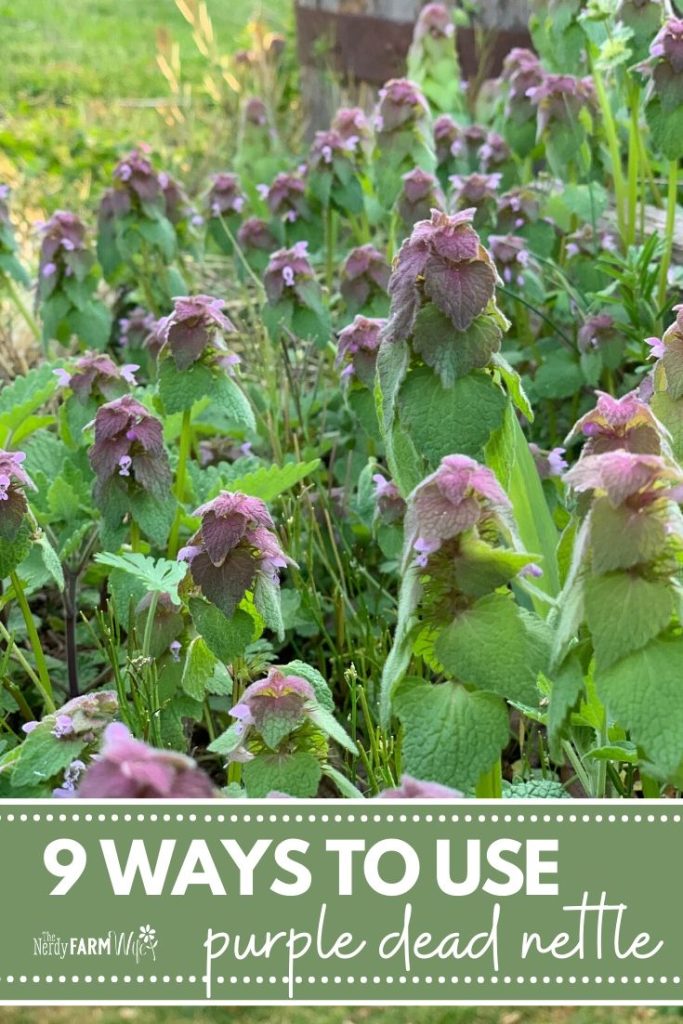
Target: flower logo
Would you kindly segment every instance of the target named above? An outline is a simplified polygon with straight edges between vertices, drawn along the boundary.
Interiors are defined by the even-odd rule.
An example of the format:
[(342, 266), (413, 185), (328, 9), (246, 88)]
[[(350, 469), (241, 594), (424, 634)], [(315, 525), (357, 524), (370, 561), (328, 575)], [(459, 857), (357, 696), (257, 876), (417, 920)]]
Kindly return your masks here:
[(150, 926), (152, 925), (142, 925), (139, 930), (139, 939), (145, 946), (152, 947), (156, 945), (156, 930)]

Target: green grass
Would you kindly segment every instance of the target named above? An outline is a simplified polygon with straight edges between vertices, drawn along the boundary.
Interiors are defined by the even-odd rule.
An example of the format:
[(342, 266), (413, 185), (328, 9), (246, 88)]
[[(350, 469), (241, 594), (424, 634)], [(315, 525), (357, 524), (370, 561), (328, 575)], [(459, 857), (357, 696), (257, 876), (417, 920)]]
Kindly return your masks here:
[(213, 1009), (137, 1008), (112, 1009), (108, 1008), (82, 1009), (78, 1008), (46, 1009), (0, 1009), (0, 1024), (114, 1024), (129, 1022), (136, 1024), (234, 1024), (659, 1024), (667, 1019), (658, 1011), (636, 1008), (611, 1009), (607, 1008), (546, 1009), (504, 1008), (392, 1008), (385, 1009), (329, 1007), (317, 1008), (217, 1008)]
[[(200, 83), (204, 69), (204, 61), (193, 43), (191, 29), (172, 0), (0, 0), (0, 23), (2, 27), (2, 68), (0, 72), (0, 107), (11, 112), (24, 105), (71, 105), (94, 99), (121, 100), (161, 97), (167, 88), (156, 64), (156, 38), (159, 28), (168, 31), (179, 44), (184, 77), (190, 82)], [(207, 4), (220, 52), (230, 53), (245, 43), (245, 26), (252, 13), (260, 11), (274, 26), (281, 29), (288, 6), (283, 0), (208, 0)]]

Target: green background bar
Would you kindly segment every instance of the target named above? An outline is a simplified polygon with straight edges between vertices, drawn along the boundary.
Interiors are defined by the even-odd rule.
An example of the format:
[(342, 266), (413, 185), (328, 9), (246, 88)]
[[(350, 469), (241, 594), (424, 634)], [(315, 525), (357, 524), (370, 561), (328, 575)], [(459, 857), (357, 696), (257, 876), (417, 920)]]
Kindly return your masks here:
[[(511, 801), (493, 802), (285, 801), (191, 802), (0, 801), (0, 866), (5, 884), (0, 947), (0, 1002), (208, 1002), (205, 941), (209, 929), (230, 934), (229, 952), (212, 963), (210, 1001), (220, 1003), (289, 1002), (558, 1002), (680, 1003), (683, 969), (680, 934), (681, 868), (683, 861), (683, 812), (674, 801)], [(488, 846), (497, 839), (558, 841), (558, 854), (543, 853), (544, 860), (557, 861), (556, 895), (493, 895), (480, 889), (467, 896), (446, 895), (437, 887), (435, 866), (437, 840), (450, 840), (453, 879), (464, 878), (467, 839), (479, 839), (483, 853), (482, 880), (503, 878), (485, 865)], [(353, 894), (339, 895), (339, 856), (326, 849), (326, 840), (364, 840), (367, 850), (387, 838), (407, 843), (419, 857), (419, 878), (405, 895), (382, 895), (372, 890), (363, 873), (363, 854), (354, 854)], [(129, 895), (114, 895), (99, 841), (112, 839), (123, 862), (133, 840), (142, 840), (153, 864), (164, 840), (176, 840), (162, 895), (146, 895), (138, 878)], [(204, 840), (226, 895), (213, 895), (206, 886), (190, 886), (186, 895), (170, 894), (192, 840)], [(49, 895), (59, 880), (44, 867), (44, 850), (54, 840), (75, 840), (84, 851), (87, 866), (66, 895)], [(275, 844), (286, 839), (304, 840), (310, 849), (291, 855), (311, 871), (311, 887), (301, 895), (279, 895), (269, 888), (276, 877), (289, 884), (294, 878), (274, 862)], [(623, 952), (641, 931), (652, 935), (648, 946), (662, 945), (650, 959), (619, 958), (613, 949), (618, 911), (603, 912), (601, 936), (597, 911), (585, 912), (582, 944), (579, 912), (562, 908), (580, 905), (585, 892), (590, 904), (622, 905), (620, 942)], [(290, 967), (285, 937), (275, 941), (270, 956), (235, 958), (232, 940), (254, 935), (260, 948), (267, 933), (291, 932), (312, 934), (311, 949)], [(258, 839), (273, 840), (254, 872), (254, 895), (239, 895), (239, 871), (220, 841), (232, 839), (248, 851)], [(564, 931), (573, 955), (562, 958), (533, 951), (524, 959), (521, 954), (524, 932), (539, 932), (544, 945)], [(409, 967), (401, 952), (382, 960), (378, 951), (383, 937), (402, 930), (407, 904), (411, 904)], [(357, 957), (322, 957), (315, 944), (319, 928), (322, 952), (327, 954), (342, 931), (353, 935), (349, 950), (366, 943)], [(418, 959), (412, 946), (418, 934), (432, 934), (425, 950), (446, 940), (443, 958)], [(391, 852), (378, 861), (379, 874), (390, 884), (402, 875), (402, 860)], [(480, 932), (471, 949), (486, 952), (478, 958), (453, 958), (454, 933), (460, 934), (459, 953)], [(497, 968), (493, 961), (492, 923), (497, 913)], [(524, 844), (522, 855), (513, 859), (524, 868)]]

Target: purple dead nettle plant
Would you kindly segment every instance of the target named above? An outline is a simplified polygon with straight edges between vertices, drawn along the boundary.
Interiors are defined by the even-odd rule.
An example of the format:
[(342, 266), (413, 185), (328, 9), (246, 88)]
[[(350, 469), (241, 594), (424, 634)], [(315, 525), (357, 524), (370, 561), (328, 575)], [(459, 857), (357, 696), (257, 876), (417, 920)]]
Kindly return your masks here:
[(119, 367), (107, 354), (86, 354), (77, 360), (71, 371), (61, 368), (53, 371), (61, 386), (70, 389), (81, 404), (89, 404), (89, 400), (109, 402), (121, 396), (137, 385), (135, 374), (140, 367), (136, 364), (125, 364)]
[(344, 139), (350, 142), (366, 142), (371, 138), (372, 130), (365, 112), (360, 107), (340, 108), (335, 114), (330, 127)]
[(536, 443), (530, 443), (529, 448), (534, 460), (539, 476), (541, 480), (560, 479), (568, 468), (568, 464), (565, 458), (566, 450), (564, 447), (556, 447), (550, 450), (541, 449)]
[(310, 221), (311, 213), (306, 197), (306, 179), (299, 174), (281, 172), (275, 177), (270, 185), (263, 184), (256, 187), (272, 216), (275, 225), (283, 225), (294, 224), (301, 220), (306, 222)]
[(273, 588), (279, 589), (278, 571), (293, 563), (282, 550), (274, 530), (273, 521), (264, 503), (258, 499), (240, 493), (221, 492), (217, 497), (198, 508), (193, 514), (201, 519), (200, 528), (178, 555), (179, 560), (187, 561), (194, 585), (229, 618), (249, 591), (254, 593), (255, 604), (259, 607), (262, 592), (272, 593)]
[(504, 96), (503, 130), (507, 140), (517, 153), (523, 157), (528, 155), (534, 147), (536, 140), (536, 108), (530, 97), (530, 91), (541, 85), (544, 73), (538, 57), (528, 49), (513, 48), (504, 60), (502, 79), (507, 87)]
[(296, 243), (291, 249), (279, 249), (271, 255), (264, 277), (264, 283), (268, 301), (272, 304), (277, 304), (284, 296), (295, 301), (302, 301), (302, 297), (298, 292), (299, 286), (315, 280), (315, 274), (308, 255), (308, 242), (302, 241)]
[(475, 226), (479, 228), (485, 224), (494, 222), (498, 201), (498, 192), (501, 182), (501, 173), (486, 174), (475, 172), (466, 176), (458, 175), (451, 175), (450, 180), (452, 195), (453, 207), (456, 212), (463, 210), (476, 210), (473, 221)]
[[(255, 751), (261, 750), (263, 741), (272, 750), (276, 750), (282, 742), (303, 725), (315, 710), (315, 692), (310, 682), (299, 676), (286, 674), (276, 667), (272, 667), (265, 678), (252, 683), (246, 688), (239, 701), (230, 710), (230, 715), (237, 720), (234, 730), (239, 737), (240, 745), (227, 756), (229, 761), (247, 762), (253, 759)], [(255, 744), (249, 744), (250, 733), (257, 733), (261, 742), (257, 739)]]
[(0, 450), (0, 538), (11, 543), (16, 537), (28, 511), (28, 505), (25, 493), (26, 487), (36, 490), (35, 486), (24, 469), (23, 464), (26, 458), (25, 453), (20, 451), (13, 452)]
[(263, 310), (263, 316), (271, 339), (275, 342), (291, 342), (293, 336), (302, 340), (312, 340), (321, 349), (328, 344), (331, 332), (330, 318), (323, 299), (323, 295), (308, 255), (308, 242), (302, 241), (287, 249), (281, 249), (272, 254), (264, 275), (264, 284), (267, 302)]
[(545, 74), (540, 83), (531, 87), (527, 94), (537, 110), (537, 139), (544, 143), (547, 160), (554, 174), (566, 181), (567, 168), (584, 171), (590, 166), (590, 153), (589, 142), (593, 127), (593, 116), (596, 106), (593, 82), (590, 77), (580, 78), (571, 75)]
[(210, 295), (193, 295), (173, 298), (174, 308), (171, 314), (164, 319), (160, 331), (164, 339), (158, 358), (171, 357), (178, 372), (186, 370), (199, 360), (216, 364), (228, 370), (239, 362), (239, 358), (228, 351), (222, 336), (227, 333), (235, 333), (236, 328), (223, 311), (225, 307), (224, 301)]
[(141, 490), (153, 498), (163, 498), (167, 496), (171, 481), (171, 474), (168, 457), (163, 442), (162, 423), (132, 396), (126, 395), (99, 407), (95, 419), (95, 440), (89, 451), (90, 462), (96, 477), (94, 495), (99, 506), (104, 507), (114, 492), (119, 491), (128, 494)]
[(568, 259), (581, 258), (588, 258), (594, 263), (597, 255), (601, 253), (613, 253), (618, 251), (619, 245), (617, 235), (608, 228), (600, 228), (596, 232), (591, 224), (586, 224), (565, 236), (565, 252)]
[(402, 176), (403, 186), (396, 203), (396, 210), (400, 220), (400, 226), (407, 235), (418, 221), (428, 219), (433, 209), (444, 210), (446, 206), (446, 200), (436, 176), (419, 168), (416, 168)]
[(123, 723), (113, 723), (106, 728), (100, 753), (80, 778), (73, 795), (85, 799), (199, 799), (217, 796), (217, 790), (210, 778), (188, 757), (174, 751), (156, 749), (134, 738)]
[(569, 445), (583, 438), (582, 458), (622, 449), (637, 454), (647, 454), (666, 455), (670, 454), (668, 431), (657, 419), (649, 405), (642, 401), (634, 391), (617, 399), (604, 392), (597, 392), (598, 399), (595, 407), (579, 419), (566, 439), (565, 444)]
[(245, 220), (238, 229), (237, 240), (248, 262), (254, 267), (256, 263), (262, 272), (265, 268), (268, 256), (277, 245), (277, 241), (266, 221), (256, 217), (250, 217)]
[(519, 288), (523, 287), (525, 282), (524, 273), (530, 263), (531, 259), (526, 240), (518, 236), (510, 235), (490, 235), (488, 239), (489, 246), (502, 280), (508, 285), (512, 284)]
[(369, 318), (359, 314), (354, 319), (352, 323), (339, 332), (338, 338), (336, 365), (343, 366), (341, 378), (346, 381), (356, 380), (366, 387), (372, 390), (374, 383), (377, 355), (380, 343), (382, 330), (386, 324), (386, 320), (378, 318)]
[(86, 233), (85, 226), (75, 214), (65, 211), (57, 211), (50, 219), (39, 228), (42, 238), (39, 260), (38, 280), (38, 298), (42, 300), (48, 297), (57, 286), (62, 277), (74, 277), (80, 279), (89, 271), (93, 262), (92, 254), (88, 251), (85, 239)]
[(484, 143), (480, 148), (478, 153), (481, 165), (481, 170), (486, 173), (499, 169), (510, 162), (511, 158), (511, 152), (510, 147), (504, 138), (496, 132), (489, 132)]
[(406, 511), (406, 503), (397, 486), (392, 480), (388, 479), (381, 473), (375, 473), (372, 477), (376, 507), (376, 517), (382, 524), (391, 525), (402, 522)]
[(247, 198), (241, 190), (239, 176), (231, 173), (220, 173), (212, 177), (210, 188), (206, 198), (206, 213), (209, 236), (222, 252), (232, 253), (233, 240), (239, 228)]
[(497, 222), (497, 226), (500, 231), (505, 233), (514, 234), (528, 226), (537, 223), (541, 217), (541, 202), (538, 192), (530, 187), (518, 187), (510, 190), (499, 196)]
[(406, 79), (391, 79), (379, 92), (379, 100), (374, 114), (375, 148), (372, 159), (372, 165), (377, 193), (388, 208), (393, 204), (400, 190), (401, 175), (417, 167), (432, 173), (436, 168), (430, 113), (427, 101), (417, 85)]
[(140, 306), (135, 306), (127, 312), (125, 316), (120, 318), (118, 322), (119, 332), (119, 346), (133, 350), (143, 350), (145, 342), (156, 321), (154, 315), (147, 310)]
[(645, 340), (650, 349), (650, 355), (655, 362), (652, 378), (652, 391), (651, 402), (653, 410), (662, 423), (671, 431), (673, 453), (679, 463), (683, 462), (683, 433), (679, 427), (683, 418), (683, 304), (674, 307), (675, 319), (660, 338), (652, 337)]
[(350, 313), (384, 311), (388, 310), (388, 296), (387, 292), (390, 274), (390, 267), (384, 255), (371, 244), (365, 244), (350, 251), (342, 267), (341, 276), (340, 291)]

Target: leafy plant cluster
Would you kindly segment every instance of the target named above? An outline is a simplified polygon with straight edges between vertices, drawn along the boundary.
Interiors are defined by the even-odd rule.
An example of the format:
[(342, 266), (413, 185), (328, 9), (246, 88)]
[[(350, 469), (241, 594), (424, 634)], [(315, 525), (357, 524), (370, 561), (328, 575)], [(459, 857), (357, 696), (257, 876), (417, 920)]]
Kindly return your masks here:
[(260, 98), (245, 102), (236, 167), (218, 170), (193, 196), (140, 146), (119, 161), (92, 224), (80, 213), (58, 211), (39, 230), (39, 250), (27, 253), (16, 241), (8, 189), (0, 192), (0, 289), (44, 347), (41, 363), (0, 391), (0, 723), (0, 794), (7, 796), (444, 796), (669, 796), (683, 789), (683, 319), (676, 242), (683, 78), (683, 23), (657, 1), (555, 0), (535, 6), (531, 27), (536, 51), (512, 50), (495, 89), (460, 83), (450, 13), (438, 3), (426, 6), (416, 26), (407, 77), (385, 83), (373, 112), (342, 107), (306, 152), (274, 155), (274, 114)]

